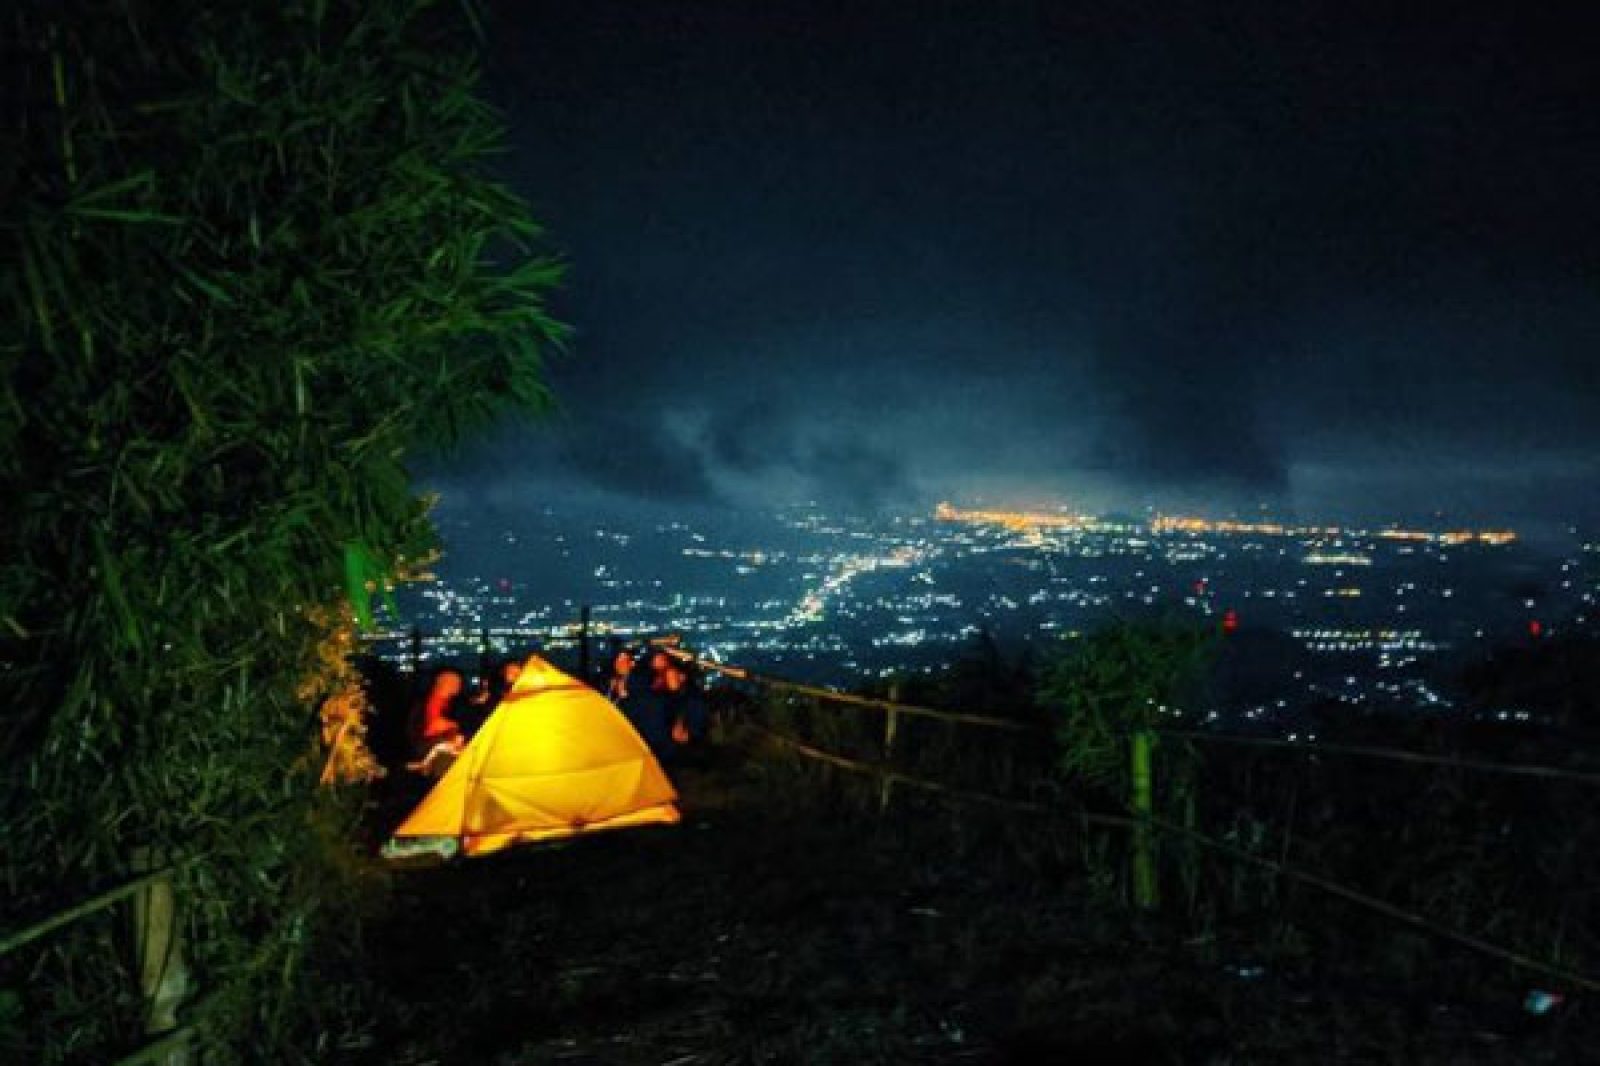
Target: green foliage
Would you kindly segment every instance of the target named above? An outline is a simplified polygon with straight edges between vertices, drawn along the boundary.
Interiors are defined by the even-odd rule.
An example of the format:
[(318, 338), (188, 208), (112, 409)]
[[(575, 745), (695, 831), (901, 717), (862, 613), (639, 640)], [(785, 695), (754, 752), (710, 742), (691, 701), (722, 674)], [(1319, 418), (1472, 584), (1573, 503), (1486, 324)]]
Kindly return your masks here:
[[(1189, 745), (1162, 743), (1153, 735), (1165, 716), (1193, 698), (1203, 687), (1214, 655), (1214, 636), (1189, 622), (1136, 623), (1118, 620), (1092, 634), (1072, 639), (1048, 668), (1040, 693), (1041, 702), (1052, 711), (1059, 772), (1080, 801), (1092, 807), (1193, 824), (1198, 755)], [(1132, 848), (1131, 897), (1143, 908), (1154, 908), (1158, 897), (1156, 867), (1157, 839), (1148, 825), (1141, 823), (1129, 839), (1114, 842)], [(1176, 859), (1186, 898), (1193, 902), (1198, 857), (1187, 844), (1164, 849)], [(1091, 876), (1107, 881), (1118, 866), (1104, 847), (1085, 854), (1103, 864)], [(1154, 752), (1163, 751), (1165, 757), (1151, 764)]]
[(382, 564), (364, 544), (353, 542), (344, 546), (344, 559), (347, 597), (359, 626), (364, 630), (371, 630), (375, 624), (371, 608), (371, 597), (376, 592), (381, 592), (392, 615), (398, 616), (398, 609), (394, 602)]
[(1089, 635), (1071, 639), (1047, 670), (1040, 697), (1055, 712), (1054, 725), (1060, 748), (1060, 769), (1070, 778), (1095, 786), (1106, 786), (1121, 781), (1127, 769), (1126, 734), (1157, 728), (1165, 711), (1183, 704), (1203, 684), (1215, 645), (1210, 633), (1186, 623), (1137, 624), (1119, 620)]
[[(185, 862), (177, 885), (207, 1039), (240, 1057), (290, 1061), (308, 992), (296, 978), (302, 957), (350, 922), (350, 879), (332, 877), (326, 809), (314, 788), (321, 763), (314, 710), (303, 689), (339, 620), (323, 608), (343, 601), (345, 546), (360, 546), (363, 586), (428, 552), (434, 539), (406, 465), (422, 449), (450, 445), (500, 412), (543, 407), (542, 353), (563, 336), (542, 303), (561, 267), (536, 251), (540, 232), (519, 200), (487, 173), (503, 131), (477, 93), (477, 75), (461, 11), (426, 4), (34, 0), (5, 16), (12, 49), (0, 167), (0, 470), (6, 504), (0, 544), (0, 661), (9, 689), (0, 737), (0, 923), (13, 926), (121, 876), (136, 846)], [(0, 964), (0, 987), (26, 986), (26, 1056), (41, 1062), (94, 1058), (131, 1039), (126, 950), (119, 927), (85, 925)]]
[(905, 702), (952, 710), (1028, 720), (1038, 718), (1035, 702), (1038, 681), (1032, 654), (1026, 650), (1015, 656), (1006, 655), (988, 628), (981, 628), (944, 670), (931, 674), (910, 673), (893, 681)]
[(17, 992), (9, 989), (0, 989), (0, 1050), (10, 1056), (20, 1053), (23, 1037), (23, 1011), (21, 997)]

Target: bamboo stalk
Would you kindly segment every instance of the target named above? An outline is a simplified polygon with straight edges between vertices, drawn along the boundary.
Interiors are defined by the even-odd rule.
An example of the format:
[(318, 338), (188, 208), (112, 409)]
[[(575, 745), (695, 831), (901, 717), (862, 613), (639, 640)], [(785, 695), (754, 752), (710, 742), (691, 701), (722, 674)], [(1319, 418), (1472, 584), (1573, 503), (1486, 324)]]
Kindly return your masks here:
[(1152, 763), (1151, 756), (1153, 735), (1148, 730), (1141, 730), (1130, 735), (1130, 759), (1131, 781), (1130, 808), (1135, 816), (1131, 860), (1132, 884), (1135, 904), (1143, 910), (1153, 910), (1157, 904), (1157, 888), (1154, 855), (1154, 839), (1150, 829), (1153, 810)]
[(65, 175), (69, 187), (76, 187), (78, 180), (75, 147), (71, 136), (64, 60), (61, 49), (59, 26), (52, 24), (50, 33), (51, 68), (54, 97), (60, 116), (59, 141)]

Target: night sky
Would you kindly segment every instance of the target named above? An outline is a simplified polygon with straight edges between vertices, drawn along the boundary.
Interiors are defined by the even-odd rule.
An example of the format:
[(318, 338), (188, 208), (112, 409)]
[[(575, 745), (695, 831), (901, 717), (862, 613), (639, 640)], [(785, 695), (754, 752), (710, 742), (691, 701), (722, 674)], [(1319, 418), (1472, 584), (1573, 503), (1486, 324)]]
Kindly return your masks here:
[(570, 353), (550, 368), (560, 410), (544, 424), (511, 427), (427, 473), (449, 502), (506, 510), (586, 500), (649, 508), (735, 508), (808, 498), (839, 509), (926, 508), (934, 501), (1229, 513), (1266, 507), (1284, 518), (1533, 524), (1600, 517), (1600, 9), (1590, 5), (1221, 4), (625, 2), (498, 3), (490, 14), (490, 88), (512, 131), (506, 179), (531, 201), (571, 272), (556, 309), (576, 330)]

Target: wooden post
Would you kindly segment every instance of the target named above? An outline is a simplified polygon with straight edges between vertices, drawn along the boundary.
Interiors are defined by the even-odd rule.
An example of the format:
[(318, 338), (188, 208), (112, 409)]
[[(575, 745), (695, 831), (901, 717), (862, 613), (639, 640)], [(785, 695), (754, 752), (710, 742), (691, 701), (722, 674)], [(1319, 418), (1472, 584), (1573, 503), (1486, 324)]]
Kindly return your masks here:
[[(133, 895), (131, 910), (141, 992), (146, 1003), (145, 1032), (153, 1036), (170, 1033), (178, 1028), (177, 1010), (189, 992), (189, 978), (183, 951), (172, 873), (168, 872), (152, 879)], [(185, 1042), (179, 1041), (161, 1052), (160, 1066), (187, 1066), (191, 1059)], [(132, 855), (135, 872), (156, 869), (161, 865), (152, 849), (139, 847)]]
[(579, 641), (579, 678), (584, 684), (593, 685), (594, 681), (591, 670), (589, 636), (590, 632), (591, 609), (590, 605), (582, 605), (580, 612)]
[[(898, 724), (898, 713), (896, 709), (889, 707), (885, 709), (885, 725), (883, 745), (883, 756), (886, 763), (892, 760)], [(893, 777), (886, 774), (881, 778), (879, 796), (879, 815), (886, 813), (892, 798)], [(895, 682), (890, 685), (888, 696), (889, 702), (896, 703), (899, 699), (899, 683)]]
[[(893, 708), (885, 708), (885, 728), (883, 752), (886, 761), (892, 758), (897, 731), (898, 721), (898, 711)], [(890, 685), (888, 692), (888, 702), (893, 703), (899, 703), (900, 687), (897, 681)]]
[(478, 663), (478, 682), (481, 687), (480, 692), (490, 689), (491, 681), (492, 652), (489, 629), (486, 625), (480, 628), (480, 633)]
[(1153, 733), (1143, 729), (1130, 735), (1131, 777), (1130, 809), (1136, 821), (1132, 837), (1133, 850), (1131, 871), (1134, 900), (1139, 909), (1150, 910), (1157, 906), (1157, 885), (1154, 854), (1153, 828), (1150, 821), (1153, 814), (1152, 761)]

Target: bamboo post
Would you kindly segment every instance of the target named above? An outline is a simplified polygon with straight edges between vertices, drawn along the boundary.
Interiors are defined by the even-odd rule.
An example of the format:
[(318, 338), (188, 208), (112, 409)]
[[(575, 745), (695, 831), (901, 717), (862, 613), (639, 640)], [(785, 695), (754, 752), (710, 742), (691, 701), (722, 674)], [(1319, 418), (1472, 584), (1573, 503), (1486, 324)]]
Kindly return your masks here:
[[(146, 1004), (145, 1029), (146, 1035), (157, 1036), (178, 1030), (177, 1012), (189, 989), (189, 977), (184, 957), (172, 872), (168, 870), (147, 883), (133, 895), (131, 910), (141, 992)], [(186, 1066), (191, 1060), (185, 1042), (181, 1041), (163, 1050), (158, 1061), (162, 1066)], [(161, 866), (150, 848), (139, 848), (133, 853), (134, 870), (150, 870)]]
[[(896, 707), (885, 707), (885, 730), (883, 748), (884, 757), (886, 761), (893, 757), (898, 725), (898, 711)], [(900, 685), (896, 682), (890, 685), (888, 692), (888, 701), (892, 704), (898, 703), (900, 696)]]
[(421, 668), (423, 637), (419, 624), (413, 624), (410, 635), (410, 660), (413, 697), (420, 694), (422, 687)]
[[(896, 708), (892, 706), (884, 707), (885, 721), (883, 743), (883, 758), (886, 763), (892, 761), (897, 733), (899, 716)], [(879, 794), (879, 815), (887, 813), (892, 797), (894, 776), (886, 774), (880, 779)], [(899, 683), (892, 683), (889, 688), (888, 699), (890, 703), (897, 703), (899, 698)]]
[(580, 608), (578, 674), (579, 678), (584, 684), (593, 685), (595, 680), (592, 675), (590, 650), (591, 606), (586, 604)]
[(1135, 819), (1132, 840), (1132, 875), (1134, 902), (1140, 909), (1149, 910), (1157, 906), (1157, 886), (1154, 856), (1154, 842), (1151, 821), (1153, 814), (1152, 762), (1153, 732), (1141, 730), (1130, 735), (1131, 785), (1130, 807)]

